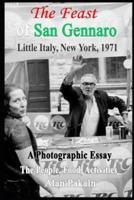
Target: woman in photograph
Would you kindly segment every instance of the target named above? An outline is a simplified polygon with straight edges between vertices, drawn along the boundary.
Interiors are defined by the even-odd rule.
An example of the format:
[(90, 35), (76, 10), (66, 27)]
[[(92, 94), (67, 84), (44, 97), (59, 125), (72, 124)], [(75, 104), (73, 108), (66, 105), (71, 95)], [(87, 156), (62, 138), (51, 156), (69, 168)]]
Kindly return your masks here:
[(4, 153), (2, 164), (3, 164), (3, 168), (1, 181), (2, 193), (3, 200), (7, 199), (10, 200), (37, 200), (41, 198), (39, 195), (39, 186), (41, 186), (52, 196), (57, 197), (61, 196), (55, 188), (51, 187), (46, 184), (49, 178), (47, 174), (33, 173), (28, 173), (30, 174), (25, 173), (23, 174), (21, 170), (21, 166), (26, 166), (30, 169), (36, 169), (39, 165), (39, 160), (35, 158), (36, 159), (27, 159), (30, 152), (34, 155), (37, 149), (36, 141), (34, 136), (30, 129), (26, 126), (22, 119), (26, 116), (27, 102), (26, 96), (23, 90), (15, 85), (6, 85), (5, 88), (4, 103), (5, 125), (5, 129), (3, 137), (3, 155)]

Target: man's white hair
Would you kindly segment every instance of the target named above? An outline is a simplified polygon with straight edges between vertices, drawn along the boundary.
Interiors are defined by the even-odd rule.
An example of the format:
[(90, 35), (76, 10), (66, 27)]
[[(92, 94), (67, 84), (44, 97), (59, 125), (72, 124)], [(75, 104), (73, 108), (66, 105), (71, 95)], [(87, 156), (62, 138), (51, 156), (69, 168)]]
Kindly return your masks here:
[(86, 77), (91, 78), (92, 78), (94, 84), (95, 83), (96, 85), (97, 81), (97, 80), (95, 76), (93, 75), (95, 74), (84, 74), (81, 78), (80, 82), (83, 83)]

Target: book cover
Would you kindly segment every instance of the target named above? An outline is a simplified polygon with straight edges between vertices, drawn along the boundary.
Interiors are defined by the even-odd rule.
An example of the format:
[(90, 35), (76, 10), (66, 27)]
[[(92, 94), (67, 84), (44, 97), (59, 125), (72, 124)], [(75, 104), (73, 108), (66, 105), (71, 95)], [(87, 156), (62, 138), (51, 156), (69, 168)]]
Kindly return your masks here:
[[(27, 97), (27, 114), (23, 119), (24, 123), (31, 129), (35, 136), (39, 150), (37, 154), (40, 160), (40, 164), (42, 168), (37, 168), (37, 173), (44, 173), (48, 174), (50, 178), (47, 182), (48, 186), (57, 188), (64, 197), (132, 197), (132, 95), (132, 2), (112, 2), (108, 3), (82, 2), (73, 3), (47, 2), (42, 3), (26, 2), (11, 2), (9, 3), (4, 3), (5, 19), (5, 84), (15, 84), (24, 89)], [(97, 89), (104, 90), (110, 96), (117, 96), (126, 102), (130, 124), (130, 128), (127, 136), (124, 141), (119, 138), (118, 130), (119, 126), (122, 121), (119, 110), (115, 108), (108, 110), (113, 128), (113, 140), (108, 140), (105, 136), (101, 137), (77, 137), (69, 138), (65, 137), (69, 121), (69, 103), (64, 97), (60, 90), (61, 85), (64, 79), (71, 69), (73, 60), (81, 56), (84, 67), (74, 75), (74, 86), (79, 86), (81, 78), (84, 74), (94, 74), (97, 80)], [(49, 194), (40, 186), (40, 196), (44, 197)]]

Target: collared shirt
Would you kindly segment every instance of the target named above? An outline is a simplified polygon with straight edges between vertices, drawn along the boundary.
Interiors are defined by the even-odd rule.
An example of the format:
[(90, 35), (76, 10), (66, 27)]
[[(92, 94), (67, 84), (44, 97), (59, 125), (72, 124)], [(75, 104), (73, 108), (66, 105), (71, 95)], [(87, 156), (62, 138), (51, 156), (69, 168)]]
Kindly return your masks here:
[(82, 124), (81, 129), (80, 136), (83, 137), (90, 136), (94, 136), (96, 132), (98, 126), (99, 118), (100, 116), (98, 107), (96, 101), (95, 97), (93, 97), (93, 101), (91, 100), (86, 100), (87, 108), (85, 112), (85, 113)]

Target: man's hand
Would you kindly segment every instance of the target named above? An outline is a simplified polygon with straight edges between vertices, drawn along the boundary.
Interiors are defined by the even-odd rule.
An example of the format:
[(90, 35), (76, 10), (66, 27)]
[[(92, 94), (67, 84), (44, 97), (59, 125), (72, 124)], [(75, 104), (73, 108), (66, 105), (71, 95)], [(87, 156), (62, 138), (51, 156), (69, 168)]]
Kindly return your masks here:
[(76, 72), (82, 69), (86, 64), (87, 63), (83, 63), (83, 57), (79, 55), (75, 57), (73, 57), (72, 64), (70, 71), (71, 72), (75, 73)]
[(75, 59), (73, 56), (72, 65), (70, 71), (66, 77), (64, 81), (65, 84), (70, 84), (73, 80), (73, 79), (76, 74), (76, 72), (80, 71), (86, 64), (87, 63), (83, 63), (83, 60), (82, 56), (77, 56)]

